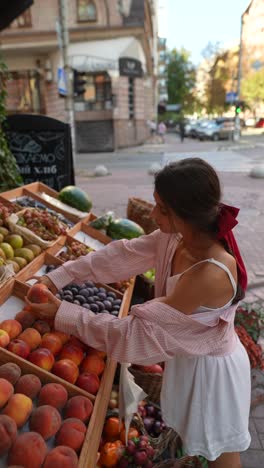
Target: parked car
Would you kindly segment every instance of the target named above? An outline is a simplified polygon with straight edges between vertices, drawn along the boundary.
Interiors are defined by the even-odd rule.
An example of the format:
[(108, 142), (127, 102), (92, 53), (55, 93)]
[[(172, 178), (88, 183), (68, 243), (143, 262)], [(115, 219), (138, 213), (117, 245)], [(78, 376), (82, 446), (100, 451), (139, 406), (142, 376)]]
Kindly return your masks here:
[(193, 138), (199, 138), (201, 133), (206, 126), (207, 126), (210, 121), (208, 119), (204, 119), (202, 120), (196, 121), (196, 122), (192, 127), (190, 132), (190, 136)]
[(223, 122), (211, 121), (206, 125), (199, 129), (199, 139), (202, 140), (210, 140), (217, 141), (223, 139), (233, 139), (234, 131), (234, 121), (232, 120), (224, 120)]
[(257, 128), (264, 128), (264, 118), (259, 118), (255, 126)]

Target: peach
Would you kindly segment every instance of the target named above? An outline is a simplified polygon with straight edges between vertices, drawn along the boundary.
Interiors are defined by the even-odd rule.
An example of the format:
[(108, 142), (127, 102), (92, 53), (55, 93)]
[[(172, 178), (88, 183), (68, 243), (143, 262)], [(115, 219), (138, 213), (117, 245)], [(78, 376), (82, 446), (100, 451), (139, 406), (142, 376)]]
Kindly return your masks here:
[(3, 378), (7, 380), (13, 385), (15, 384), (20, 377), (21, 375), (21, 371), (20, 367), (17, 364), (10, 362), (0, 366), (0, 378)]
[(69, 342), (69, 344), (71, 344), (80, 348), (85, 352), (87, 351), (88, 347), (88, 346), (76, 337), (75, 336), (71, 336)]
[(89, 393), (95, 395), (97, 394), (100, 384), (100, 382), (99, 377), (95, 374), (86, 372), (82, 372), (79, 376), (76, 382), (76, 385), (84, 390)]
[(28, 360), (34, 364), (46, 370), (50, 371), (52, 368), (54, 364), (55, 360), (53, 355), (50, 350), (49, 350), (45, 348), (39, 348), (35, 350), (28, 356)]
[(43, 405), (33, 410), (29, 422), (29, 427), (31, 431), (38, 432), (43, 438), (45, 440), (49, 439), (57, 433), (61, 425), (61, 418), (60, 414), (57, 409), (52, 406), (48, 405)]
[(43, 468), (77, 468), (78, 466), (78, 459), (77, 455), (74, 450), (69, 447), (65, 446), (57, 446), (57, 447), (51, 450), (48, 454), (46, 458), (44, 463)]
[(77, 365), (72, 361), (68, 359), (61, 359), (55, 363), (52, 369), (52, 373), (73, 384), (75, 383), (77, 379), (79, 374), (79, 370)]
[(41, 388), (38, 399), (38, 404), (39, 406), (44, 405), (50, 405), (60, 410), (64, 407), (68, 399), (68, 393), (66, 389), (60, 384), (54, 383), (48, 383)]
[(82, 445), (84, 440), (86, 431), (86, 427), (84, 423), (80, 420), (76, 418), (69, 418), (64, 421), (61, 426), (56, 436), (56, 445), (64, 445), (70, 447), (77, 452), (78, 452)]
[(84, 372), (93, 373), (99, 376), (101, 375), (104, 370), (105, 366), (105, 361), (96, 354), (91, 354), (86, 357), (82, 362), (81, 368), (81, 372)]
[(45, 333), (49, 333), (50, 331), (50, 326), (46, 321), (42, 320), (38, 320), (33, 324), (33, 328), (34, 328), (41, 334), (39, 335), (44, 335)]
[(62, 344), (61, 339), (56, 335), (51, 332), (52, 333), (47, 333), (42, 337), (41, 346), (48, 349), (52, 352), (53, 355), (57, 355), (61, 350), (63, 345)]
[(19, 336), (18, 339), (19, 339), (25, 342), (29, 345), (31, 351), (32, 351), (38, 347), (40, 345), (41, 341), (41, 336), (39, 332), (35, 329), (33, 328), (28, 328), (22, 332)]
[(2, 408), (8, 401), (13, 394), (14, 393), (14, 389), (12, 384), (7, 380), (2, 378), (0, 378), (0, 408)]
[(9, 343), (10, 341), (10, 338), (8, 334), (5, 330), (0, 329), (0, 347), (6, 348)]
[(25, 330), (27, 328), (32, 326), (32, 325), (35, 321), (35, 317), (32, 313), (27, 310), (23, 309), (23, 310), (16, 314), (15, 318), (21, 325), (23, 330)]
[(17, 393), (12, 395), (2, 413), (7, 415), (11, 417), (16, 423), (18, 428), (22, 427), (25, 423), (29, 417), (32, 411), (33, 404), (31, 399), (23, 394)]
[(82, 396), (78, 395), (80, 396), (75, 396), (69, 399), (66, 405), (64, 413), (65, 417), (65, 419), (70, 418), (75, 418), (79, 419), (84, 422), (87, 422), (93, 410), (93, 405), (89, 398)]
[(6, 319), (8, 320), (4, 320), (0, 325), (0, 329), (5, 330), (8, 334), (11, 340), (14, 338), (15, 338), (20, 334), (22, 330), (22, 326), (17, 320), (13, 319)]
[(97, 350), (97, 349), (90, 347), (88, 347), (87, 351), (87, 355), (96, 354), (103, 359), (106, 358), (107, 355), (106, 352)]
[(38, 394), (40, 390), (42, 385), (40, 379), (36, 375), (32, 374), (26, 374), (22, 376), (21, 376), (17, 383), (16, 382), (15, 391), (17, 393), (21, 393), (27, 396), (32, 399), (34, 399)]
[(48, 288), (46, 285), (39, 283), (35, 284), (30, 288), (30, 289), (27, 295), (28, 300), (33, 303), (47, 303), (49, 300), (46, 294)]
[(8, 455), (8, 466), (13, 465), (21, 465), (25, 468), (40, 468), (43, 463), (47, 453), (47, 447), (45, 442), (42, 437), (38, 433), (32, 432), (26, 432), (19, 434), (11, 448)]
[(7, 347), (8, 350), (13, 353), (25, 359), (29, 356), (30, 352), (30, 348), (28, 344), (26, 342), (19, 339), (15, 339), (11, 341)]
[(70, 343), (66, 343), (68, 344), (65, 344), (60, 354), (59, 358), (62, 359), (68, 359), (73, 361), (78, 367), (80, 364), (84, 358), (84, 353), (81, 348), (74, 345)]
[(52, 332), (54, 334), (60, 338), (63, 345), (67, 342), (69, 341), (70, 337), (71, 336), (63, 332), (58, 331), (53, 329)]
[(6, 415), (0, 415), (0, 456), (1, 456), (6, 452), (9, 450), (17, 436), (17, 427), (15, 421), (8, 416)]

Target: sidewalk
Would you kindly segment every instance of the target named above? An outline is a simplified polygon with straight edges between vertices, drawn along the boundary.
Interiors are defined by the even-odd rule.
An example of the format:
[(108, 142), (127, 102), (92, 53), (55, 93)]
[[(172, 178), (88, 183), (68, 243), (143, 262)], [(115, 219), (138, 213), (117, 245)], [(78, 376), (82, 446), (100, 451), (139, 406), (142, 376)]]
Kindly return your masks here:
[[(249, 286), (245, 302), (252, 303), (260, 300), (264, 302), (264, 179), (252, 179), (246, 173), (232, 172), (221, 172), (220, 176), (223, 188), (224, 200), (229, 203), (240, 207), (239, 224), (234, 231), (238, 240), (240, 248), (248, 270)], [(126, 217), (127, 202), (129, 197), (134, 196), (153, 201), (153, 176), (148, 175), (147, 170), (133, 169), (114, 169), (113, 174), (106, 177), (96, 178), (77, 176), (77, 184), (89, 193), (94, 201), (93, 211), (100, 216), (108, 210), (112, 210), (120, 217)], [(264, 373), (260, 371), (252, 371), (252, 399), (255, 403), (251, 410), (250, 419), (250, 429), (252, 440), (250, 448), (242, 454), (243, 468), (264, 468)], [(147, 152), (149, 147), (145, 145), (141, 149)], [(130, 154), (134, 152), (130, 149)]]

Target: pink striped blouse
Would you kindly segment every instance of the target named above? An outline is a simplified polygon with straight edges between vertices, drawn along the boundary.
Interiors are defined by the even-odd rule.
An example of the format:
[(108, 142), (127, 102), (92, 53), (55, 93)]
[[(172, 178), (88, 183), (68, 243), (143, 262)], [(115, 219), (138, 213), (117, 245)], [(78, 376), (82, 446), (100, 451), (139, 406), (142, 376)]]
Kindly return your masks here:
[[(194, 315), (187, 315), (155, 299), (144, 304), (132, 306), (129, 317), (119, 319), (109, 314), (96, 314), (77, 305), (63, 301), (56, 315), (55, 324), (56, 329), (76, 336), (84, 342), (97, 349), (104, 351), (117, 361), (148, 365), (168, 360), (177, 354), (191, 356), (216, 355), (220, 356), (230, 353), (235, 347), (237, 338), (234, 329), (234, 318), (237, 305), (231, 306), (224, 310), (209, 323), (200, 323)], [(179, 241), (179, 236), (175, 234), (164, 234), (159, 229), (151, 234), (130, 241), (124, 240), (112, 242), (104, 248), (74, 261), (70, 261), (47, 275), (55, 285), (59, 289), (72, 282), (82, 282), (90, 280), (97, 282), (109, 283), (122, 280), (141, 273), (151, 268), (156, 268), (155, 293), (157, 298), (165, 295), (166, 281), (170, 273), (170, 266), (172, 258)], [(195, 315), (208, 314), (203, 312)]]

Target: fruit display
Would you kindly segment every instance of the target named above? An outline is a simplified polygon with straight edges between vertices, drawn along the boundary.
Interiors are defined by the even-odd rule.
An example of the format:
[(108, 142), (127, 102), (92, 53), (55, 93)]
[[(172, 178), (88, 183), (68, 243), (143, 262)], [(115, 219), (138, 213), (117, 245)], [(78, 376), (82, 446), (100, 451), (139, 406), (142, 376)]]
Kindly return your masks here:
[(66, 186), (59, 192), (58, 197), (59, 200), (64, 203), (83, 212), (88, 212), (91, 210), (92, 206), (92, 202), (89, 196), (84, 191), (79, 188), (75, 186)]
[(93, 410), (93, 404), (89, 398), (77, 394), (71, 397), (63, 385), (56, 383), (45, 383), (35, 374), (22, 374), (18, 365), (11, 363), (0, 365), (0, 376), (0, 466), (21, 466), (28, 468), (63, 466), (74, 468), (78, 468), (79, 458), (86, 435), (87, 429)]
[(58, 292), (58, 295), (61, 300), (65, 300), (72, 303), (80, 305), (85, 308), (97, 314), (100, 313), (109, 313), (117, 317), (118, 316), (122, 301), (115, 292), (107, 290), (105, 287), (97, 287), (92, 281), (88, 281), (80, 285), (75, 283), (71, 283)]
[(26, 243), (25, 239), (20, 234), (11, 233), (6, 227), (0, 226), (0, 265), (4, 265), (11, 264), (13, 267), (15, 273), (17, 273), (41, 253), (42, 249), (39, 245)]
[(42, 239), (46, 241), (50, 241), (55, 240), (61, 235), (66, 235), (66, 226), (59, 221), (57, 217), (45, 211), (33, 208), (25, 210), (19, 214), (17, 225), (25, 227)]
[(58, 258), (59, 258), (64, 261), (73, 260), (77, 259), (78, 257), (86, 255), (91, 252), (94, 251), (91, 247), (87, 246), (84, 244), (77, 241), (73, 241), (70, 243), (66, 243), (65, 245), (66, 251), (62, 251), (58, 254)]
[(123, 218), (118, 219), (114, 220), (108, 225), (107, 230), (107, 235), (113, 239), (115, 240), (122, 239), (130, 239), (140, 237), (140, 236), (145, 234), (143, 228), (136, 223), (130, 220)]
[(21, 207), (26, 208), (35, 208), (46, 211), (47, 212), (58, 219), (59, 221), (63, 223), (70, 228), (73, 227), (74, 223), (68, 219), (63, 215), (49, 208), (42, 203), (29, 196), (22, 196), (17, 199), (17, 202)]

